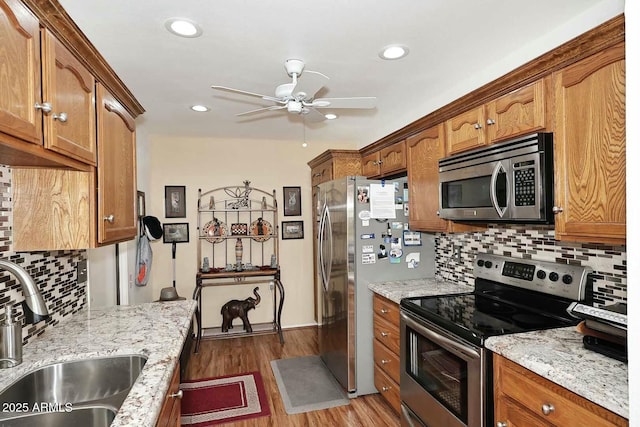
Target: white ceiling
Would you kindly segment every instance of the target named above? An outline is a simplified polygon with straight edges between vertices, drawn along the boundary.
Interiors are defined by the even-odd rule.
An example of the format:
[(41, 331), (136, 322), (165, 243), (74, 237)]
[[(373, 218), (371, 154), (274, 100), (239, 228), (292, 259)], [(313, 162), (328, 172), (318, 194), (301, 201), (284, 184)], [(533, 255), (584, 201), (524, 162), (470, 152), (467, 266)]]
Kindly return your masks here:
[[(237, 139), (303, 140), (302, 118), (280, 110), (238, 119), (234, 114), (272, 104), (259, 98), (243, 97), (212, 90), (211, 84), (227, 86), (272, 96), (276, 86), (290, 81), (282, 65), (287, 58), (304, 59), (308, 69), (321, 72), (331, 78), (319, 94), (326, 97), (377, 96), (377, 108), (373, 110), (337, 110), (338, 119), (315, 124), (307, 123), (306, 138), (309, 143), (316, 141), (335, 143), (335, 149), (347, 142), (361, 147), (375, 141), (623, 11), (625, 0), (376, 0), (364, 1), (334, 0), (295, 2), (279, 0), (58, 0), (146, 109), (137, 122), (150, 134)], [(172, 35), (163, 26), (170, 17), (184, 17), (198, 22), (204, 31), (200, 38), (183, 38)], [(383, 61), (377, 56), (380, 47), (398, 42), (409, 47), (410, 55), (398, 61)], [(212, 109), (206, 113), (195, 113), (188, 108), (193, 104), (205, 104)]]

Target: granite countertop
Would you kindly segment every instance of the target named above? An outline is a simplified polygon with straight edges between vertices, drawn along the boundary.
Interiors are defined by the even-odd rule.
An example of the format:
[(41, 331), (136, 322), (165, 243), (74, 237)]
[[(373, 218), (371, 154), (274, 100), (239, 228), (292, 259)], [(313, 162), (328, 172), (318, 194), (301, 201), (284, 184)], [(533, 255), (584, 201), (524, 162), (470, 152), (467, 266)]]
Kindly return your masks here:
[(563, 328), (492, 337), (488, 338), (484, 344), (487, 348), (511, 360), (545, 378), (625, 418), (629, 419), (628, 364), (583, 348), (582, 335), (573, 327)]
[(119, 306), (103, 309), (85, 310), (64, 320), (57, 326), (48, 329), (42, 335), (23, 347), (23, 363), (14, 368), (4, 369), (0, 378), (0, 391), (31, 370), (56, 362), (117, 355), (145, 354), (148, 360), (113, 422), (111, 427), (151, 427), (155, 425), (174, 371), (177, 365), (196, 305), (194, 300), (159, 302), (128, 306)]
[(374, 292), (394, 302), (399, 304), (402, 298), (420, 296), (429, 296), (471, 292), (475, 289), (473, 286), (466, 285), (440, 279), (432, 278), (418, 279), (372, 283), (368, 284), (368, 288)]

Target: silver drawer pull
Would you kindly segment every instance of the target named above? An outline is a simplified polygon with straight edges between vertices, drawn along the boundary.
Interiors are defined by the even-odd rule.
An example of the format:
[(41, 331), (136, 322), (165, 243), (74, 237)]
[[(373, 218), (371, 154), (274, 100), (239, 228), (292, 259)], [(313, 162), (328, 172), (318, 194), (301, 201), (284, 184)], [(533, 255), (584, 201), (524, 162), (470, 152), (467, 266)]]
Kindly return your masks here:
[(508, 427), (508, 426), (507, 422), (503, 422), (499, 421), (496, 423), (496, 427)]
[(381, 314), (388, 314), (390, 311), (388, 309), (384, 309), (384, 308), (380, 310)]
[(381, 336), (383, 337), (387, 337), (389, 334), (386, 332), (381, 332)]
[(52, 117), (53, 119), (63, 123), (67, 121), (68, 117), (67, 113), (63, 112), (62, 112), (58, 114), (54, 114)]
[(173, 393), (169, 395), (169, 397), (174, 398), (176, 398), (181, 399), (183, 396), (183, 390), (180, 389), (177, 393)]
[(111, 214), (109, 215), (104, 217), (103, 220), (109, 222), (109, 223), (113, 223), (115, 218), (113, 214)]
[(383, 386), (382, 388), (382, 392), (385, 392), (390, 390), (392, 388), (388, 386)]
[(390, 363), (391, 361), (386, 359), (382, 359), (381, 362), (382, 366), (383, 365)]
[(542, 408), (542, 413), (545, 415), (549, 415), (555, 411), (555, 408), (553, 404), (543, 404), (541, 410)]

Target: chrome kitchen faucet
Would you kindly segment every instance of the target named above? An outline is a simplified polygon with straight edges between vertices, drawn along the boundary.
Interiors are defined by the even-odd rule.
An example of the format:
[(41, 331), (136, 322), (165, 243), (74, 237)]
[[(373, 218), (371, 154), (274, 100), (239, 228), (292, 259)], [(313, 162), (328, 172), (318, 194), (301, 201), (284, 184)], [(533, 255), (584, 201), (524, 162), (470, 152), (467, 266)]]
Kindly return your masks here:
[[(0, 270), (5, 270), (13, 274), (18, 280), (21, 285), (22, 292), (25, 298), (24, 311), (25, 317), (30, 324), (45, 319), (50, 315), (41, 293), (35, 282), (23, 268), (12, 262), (4, 260), (0, 260)], [(19, 365), (22, 361), (22, 324), (13, 318), (13, 305), (9, 303), (5, 307), (5, 319), (0, 325), (0, 368), (7, 368)]]

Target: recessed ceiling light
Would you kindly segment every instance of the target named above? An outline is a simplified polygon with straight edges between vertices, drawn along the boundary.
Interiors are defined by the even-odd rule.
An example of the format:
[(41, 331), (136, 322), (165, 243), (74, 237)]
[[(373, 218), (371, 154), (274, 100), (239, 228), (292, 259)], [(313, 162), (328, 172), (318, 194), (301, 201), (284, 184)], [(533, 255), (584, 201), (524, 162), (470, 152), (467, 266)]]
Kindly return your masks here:
[(191, 106), (191, 108), (193, 111), (200, 112), (205, 112), (210, 111), (210, 108), (206, 106), (202, 105), (195, 105)]
[(383, 48), (379, 53), (380, 58), (387, 60), (395, 60), (400, 59), (408, 55), (409, 50), (406, 46), (398, 45), (390, 45)]
[(202, 29), (195, 22), (188, 19), (182, 18), (170, 18), (165, 22), (165, 26), (167, 30), (176, 35), (184, 37), (191, 38), (199, 37), (202, 33)]
[(325, 114), (325, 118), (328, 120), (333, 120), (337, 118), (338, 117), (337, 115), (332, 113), (327, 113), (329, 114)]

